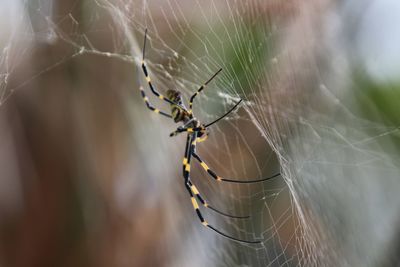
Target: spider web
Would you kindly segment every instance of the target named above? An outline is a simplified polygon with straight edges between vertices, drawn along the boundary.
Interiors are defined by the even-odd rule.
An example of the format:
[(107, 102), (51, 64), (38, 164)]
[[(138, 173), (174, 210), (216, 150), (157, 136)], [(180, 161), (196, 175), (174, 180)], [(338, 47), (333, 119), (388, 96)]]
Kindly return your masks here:
[[(389, 149), (394, 135), (398, 135), (398, 126), (388, 127), (363, 118), (358, 107), (361, 93), (349, 76), (350, 64), (340, 43), (338, 16), (325, 1), (314, 6), (276, 1), (219, 1), (213, 0), (167, 1), (84, 1), (83, 8), (84, 16), (79, 19), (74, 12), (78, 2), (74, 3), (70, 12), (59, 17), (52, 14), (53, 1), (10, 1), (12, 15), (24, 10), (24, 16), (10, 16), (9, 29), (4, 36), (0, 61), (0, 107), (20, 91), (24, 91), (30, 84), (71, 60), (92, 57), (104, 57), (114, 64), (128, 64), (128, 79), (120, 84), (121, 103), (131, 126), (132, 145), (130, 154), (140, 157), (133, 170), (126, 166), (126, 175), (117, 182), (116, 201), (126, 216), (130, 217), (132, 198), (140, 191), (146, 192), (140, 202), (150, 206), (161, 205), (164, 215), (162, 223), (167, 227), (167, 238), (160, 241), (160, 249), (169, 251), (167, 266), (375, 266), (376, 262), (383, 262), (396, 230), (398, 198), (398, 152)], [(180, 89), (186, 100), (220, 68), (224, 69), (194, 102), (194, 114), (203, 122), (211, 122), (223, 114), (242, 97), (244, 103), (225, 119), (212, 127), (208, 141), (199, 144), (199, 155), (222, 177), (248, 180), (271, 176), (280, 171), (282, 176), (268, 182), (249, 185), (223, 184), (214, 182), (194, 161), (192, 165), (192, 179), (208, 201), (223, 211), (240, 215), (251, 214), (251, 220), (227, 219), (205, 209), (204, 214), (211, 225), (231, 236), (248, 240), (263, 239), (262, 245), (247, 245), (230, 241), (201, 226), (191, 208), (189, 197), (185, 191), (180, 172), (185, 140), (184, 135), (171, 139), (167, 136), (177, 125), (148, 111), (140, 100), (139, 85), (145, 87), (153, 104), (167, 112), (169, 106), (157, 100), (150, 94), (140, 68), (144, 30), (148, 28), (147, 64), (153, 84), (164, 94), (168, 88)], [(59, 58), (35, 71), (24, 71), (21, 65), (29, 59), (31, 47), (38, 42), (48, 43), (63, 42), (66, 48)], [(98, 31), (112, 41), (111, 47), (101, 48), (96, 45)], [(351, 95), (343, 89), (355, 87)]]

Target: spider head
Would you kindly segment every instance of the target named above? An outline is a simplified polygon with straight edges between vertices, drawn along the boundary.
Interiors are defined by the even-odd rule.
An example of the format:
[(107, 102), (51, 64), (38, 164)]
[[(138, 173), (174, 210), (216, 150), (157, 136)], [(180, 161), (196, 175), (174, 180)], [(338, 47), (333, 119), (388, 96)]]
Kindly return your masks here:
[(180, 92), (176, 90), (171, 89), (167, 91), (167, 95), (168, 99), (169, 99), (175, 103), (181, 105), (182, 105), (183, 101), (182, 103), (182, 96)]

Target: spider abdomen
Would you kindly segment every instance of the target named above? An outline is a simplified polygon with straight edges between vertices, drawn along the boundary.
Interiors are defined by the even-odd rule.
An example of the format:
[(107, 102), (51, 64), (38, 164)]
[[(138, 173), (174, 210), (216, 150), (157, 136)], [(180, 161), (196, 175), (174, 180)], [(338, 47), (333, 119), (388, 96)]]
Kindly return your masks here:
[(171, 104), (171, 113), (172, 117), (176, 123), (182, 121), (185, 123), (190, 120), (190, 118), (189, 114), (186, 110), (182, 108), (183, 104), (181, 93), (179, 91), (171, 89), (167, 91), (167, 97), (173, 102), (177, 104)]
[(171, 105), (171, 113), (173, 118), (176, 123), (182, 121), (184, 122), (189, 120), (189, 118), (188, 114), (184, 110), (179, 107), (175, 105)]

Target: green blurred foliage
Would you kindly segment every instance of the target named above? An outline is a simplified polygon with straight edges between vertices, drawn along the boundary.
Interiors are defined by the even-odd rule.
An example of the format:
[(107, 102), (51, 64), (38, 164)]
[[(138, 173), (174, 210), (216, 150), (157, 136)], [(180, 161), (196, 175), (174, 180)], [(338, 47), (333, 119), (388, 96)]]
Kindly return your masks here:
[(368, 101), (362, 101), (361, 107), (364, 113), (367, 117), (369, 119), (383, 123), (388, 126), (398, 126), (400, 123), (400, 83), (390, 82), (377, 82), (366, 76), (357, 75), (355, 79), (357, 87), (361, 89)]

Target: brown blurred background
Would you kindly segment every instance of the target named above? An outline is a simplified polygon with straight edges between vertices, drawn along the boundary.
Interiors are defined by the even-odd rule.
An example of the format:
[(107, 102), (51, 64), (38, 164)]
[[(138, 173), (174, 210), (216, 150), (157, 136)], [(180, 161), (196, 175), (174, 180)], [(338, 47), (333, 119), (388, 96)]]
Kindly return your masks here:
[[(123, 5), (123, 2), (69, 1), (37, 1), (8, 2), (10, 14), (19, 15), (19, 19), (10, 20), (9, 29), (4, 28), (3, 74), (8, 76), (2, 85), (3, 100), (1, 107), (1, 164), (2, 168), (0, 212), (1, 254), (1, 266), (202, 266), (206, 263), (234, 264), (242, 261), (247, 262), (246, 257), (234, 252), (246, 249), (247, 253), (257, 253), (257, 250), (227, 241), (201, 228), (192, 210), (181, 179), (181, 159), (184, 147), (184, 138), (169, 139), (168, 134), (177, 126), (150, 113), (142, 103), (138, 89), (138, 80), (143, 78), (134, 63), (136, 55), (129, 57), (130, 49), (140, 49), (143, 36), (143, 27), (135, 29), (136, 20), (130, 25), (132, 33), (138, 36), (137, 47), (124, 44), (124, 34), (103, 4)], [(261, 173), (253, 161), (260, 158), (275, 167), (262, 172), (271, 174), (279, 168), (269, 147), (251, 124), (245, 121), (239, 123), (234, 121), (220, 124), (204, 150), (206, 159), (228, 177), (248, 175), (254, 177)], [(243, 201), (245, 209), (237, 212), (249, 212), (251, 191), (258, 192), (258, 200), (263, 194), (261, 190), (247, 187), (244, 194), (239, 187), (229, 185), (215, 188), (205, 175), (197, 175), (207, 180), (204, 185), (199, 185), (207, 195), (218, 195), (213, 200), (221, 207), (234, 207), (232, 200)], [(240, 232), (216, 219), (216, 227), (234, 235)], [(168, 60), (153, 55), (150, 47), (148, 54), (156, 64), (167, 65)], [(244, 173), (246, 167), (228, 167), (240, 164), (244, 166), (248, 160), (255, 171)], [(134, 13), (139, 10), (138, 3), (127, 3)], [(160, 24), (158, 35), (168, 35), (168, 29), (162, 29)], [(246, 136), (244, 144), (238, 136), (237, 128), (242, 129), (239, 133)], [(115, 57), (106, 57), (98, 51), (112, 52)], [(241, 222), (240, 226), (251, 234), (252, 230)], [(263, 146), (256, 142), (246, 143), (257, 137)], [(206, 73), (194, 81), (200, 84)], [(250, 144), (251, 157), (244, 146)], [(278, 190), (282, 191), (283, 183), (278, 181)], [(194, 172), (201, 173), (201, 169), (194, 165)], [(265, 227), (258, 225), (258, 236)], [(214, 242), (221, 244), (214, 253)], [(219, 145), (222, 137), (225, 145)], [(122, 61), (123, 54), (129, 55)], [(219, 114), (225, 110), (219, 108)]]
[[(0, 182), (0, 266), (336, 266), (394, 266), (398, 263), (399, 145), (398, 138), (399, 112), (398, 51), (396, 15), (400, 10), (395, 1), (333, 1), (324, 0), (307, 3), (272, 1), (127, 1), (5, 0), (0, 5)], [(250, 221), (227, 220), (207, 211), (203, 212), (215, 227), (233, 236), (247, 239), (264, 238), (263, 246), (253, 247), (229, 241), (202, 227), (194, 214), (182, 181), (181, 168), (185, 137), (168, 138), (177, 125), (150, 112), (142, 102), (138, 88), (144, 84), (140, 66), (144, 28), (149, 28), (148, 63), (153, 82), (161, 92), (177, 87), (187, 98), (221, 66), (224, 70), (195, 103), (195, 115), (208, 123), (228, 110), (239, 96), (246, 100), (239, 110), (213, 127), (209, 140), (199, 145), (199, 153), (223, 177), (248, 179), (269, 176), (282, 170), (283, 177), (261, 184), (246, 186), (214, 184), (196, 163), (192, 165), (193, 180), (209, 201), (225, 212), (253, 215)], [(169, 107), (149, 96), (155, 105), (166, 112)]]

